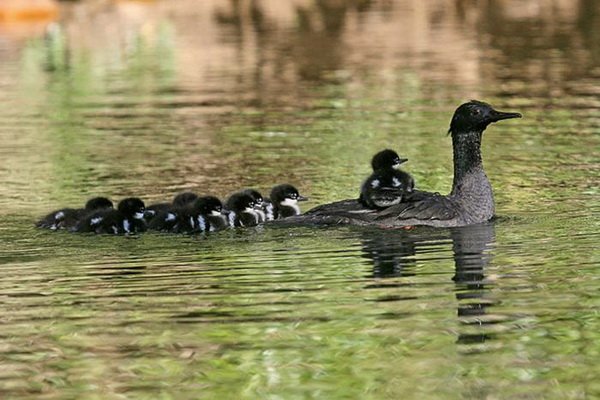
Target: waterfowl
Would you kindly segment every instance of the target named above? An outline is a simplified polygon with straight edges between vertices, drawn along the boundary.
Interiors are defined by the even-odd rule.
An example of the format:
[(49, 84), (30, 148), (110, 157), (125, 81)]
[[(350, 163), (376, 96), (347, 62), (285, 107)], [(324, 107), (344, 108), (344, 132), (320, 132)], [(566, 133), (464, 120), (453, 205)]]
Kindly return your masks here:
[(415, 190), (400, 203), (380, 210), (367, 209), (358, 200), (345, 200), (316, 207), (305, 214), (286, 220), (286, 224), (337, 224), (370, 225), (391, 228), (423, 225), (437, 227), (455, 227), (481, 223), (489, 220), (494, 216), (495, 208), (494, 199), (491, 185), (484, 171), (481, 154), (481, 142), (484, 130), (492, 123), (507, 119), (520, 118), (521, 113), (497, 111), (488, 104), (477, 100), (473, 100), (459, 106), (453, 115), (448, 133), (451, 135), (453, 147), (454, 176), (451, 193), (445, 195)]
[(272, 205), (272, 213), (273, 219), (280, 219), (298, 215), (300, 214), (300, 209), (298, 203), (299, 202), (308, 200), (308, 198), (301, 195), (295, 187), (289, 184), (280, 184), (272, 188), (270, 195), (270, 202)]
[(183, 192), (176, 195), (173, 199), (171, 203), (166, 202), (160, 203), (155, 203), (150, 205), (145, 209), (145, 213), (144, 217), (145, 221), (149, 224), (155, 216), (161, 212), (171, 210), (169, 209), (183, 207), (194, 202), (198, 197), (198, 195), (192, 192)]
[(397, 168), (402, 164), (408, 160), (404, 158), (401, 159), (395, 151), (387, 149), (375, 154), (372, 160), (373, 173), (364, 182), (361, 187), (359, 201), (364, 207), (372, 209), (382, 209), (399, 203), (409, 194), (414, 190), (414, 180), (409, 174)]
[(241, 191), (231, 195), (226, 202), (226, 206), (228, 214), (229, 225), (233, 227), (249, 227), (258, 225), (260, 222), (260, 215), (255, 211), (256, 203), (254, 198), (251, 194)]
[(36, 223), (36, 227), (41, 228), (45, 228), (53, 230), (62, 229), (72, 229), (77, 223), (77, 221), (87, 214), (93, 212), (113, 208), (113, 204), (107, 197), (95, 197), (88, 200), (83, 208), (78, 209), (70, 208), (65, 208), (54, 211), (50, 213)]
[(190, 204), (185, 206), (162, 211), (158, 213), (148, 226), (149, 229), (153, 230), (178, 233), (199, 233), (219, 230), (228, 226), (227, 220), (222, 213), (222, 204), (220, 200), (213, 196), (203, 196), (198, 198)]
[(75, 232), (93, 232), (99, 234), (126, 234), (142, 232), (146, 230), (146, 224), (144, 221), (145, 204), (141, 199), (134, 197), (130, 197), (120, 201), (116, 210), (112, 209), (99, 211), (91, 213), (79, 220), (73, 230)]
[(259, 223), (265, 222), (268, 218), (267, 214), (268, 210), (265, 208), (268, 206), (265, 202), (265, 200), (260, 192), (254, 189), (246, 189), (241, 192), (249, 195), (254, 199), (254, 210), (258, 217)]

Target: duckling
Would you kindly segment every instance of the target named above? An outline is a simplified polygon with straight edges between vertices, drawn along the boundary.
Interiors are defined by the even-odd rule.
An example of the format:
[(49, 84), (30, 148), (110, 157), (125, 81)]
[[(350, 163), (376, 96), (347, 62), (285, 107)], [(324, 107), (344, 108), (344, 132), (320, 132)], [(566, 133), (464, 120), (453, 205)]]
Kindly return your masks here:
[(85, 215), (92, 212), (113, 208), (113, 204), (107, 197), (95, 197), (88, 200), (83, 208), (78, 209), (66, 208), (54, 211), (34, 224), (39, 228), (45, 228), (53, 230), (64, 229), (72, 229), (77, 223), (77, 221)]
[(154, 216), (163, 211), (167, 211), (173, 208), (183, 207), (194, 202), (198, 197), (198, 195), (192, 192), (183, 192), (176, 195), (173, 199), (171, 203), (158, 203), (152, 204), (146, 208), (144, 219), (149, 224), (152, 220)]
[(241, 192), (247, 194), (253, 197), (255, 204), (254, 209), (258, 216), (259, 223), (263, 223), (267, 220), (267, 216), (265, 211), (265, 207), (266, 203), (261, 193), (254, 189), (246, 189)]
[(228, 223), (227, 218), (222, 214), (223, 206), (220, 200), (213, 196), (204, 196), (199, 198), (191, 204), (179, 210), (177, 214), (176, 223), (172, 229), (173, 232), (180, 233), (199, 233), (219, 230), (228, 227)]
[(223, 229), (229, 226), (226, 216), (222, 212), (222, 203), (218, 198), (211, 196), (203, 196), (198, 198), (192, 203), (182, 207), (168, 209), (160, 212), (153, 218), (148, 227), (151, 230), (166, 232), (183, 233), (208, 232)]
[(409, 174), (396, 168), (408, 160), (406, 159), (401, 159), (395, 151), (387, 149), (375, 154), (372, 160), (373, 174), (367, 178), (362, 185), (359, 200), (363, 206), (373, 209), (379, 209), (388, 207), (399, 203), (408, 195), (413, 192), (414, 186), (414, 180)]
[(253, 196), (243, 191), (241, 191), (230, 196), (226, 202), (226, 207), (229, 212), (228, 217), (230, 226), (235, 227), (249, 227), (258, 225), (260, 222), (259, 214), (255, 211), (256, 203)]
[(270, 199), (273, 211), (272, 210), (273, 219), (280, 219), (301, 214), (298, 202), (309, 200), (308, 198), (301, 195), (295, 187), (289, 184), (280, 184), (272, 188), (270, 195)]
[(117, 210), (103, 210), (91, 213), (80, 219), (72, 231), (78, 232), (93, 232), (99, 234), (103, 233), (108, 234), (126, 234), (142, 232), (146, 230), (146, 224), (143, 219), (145, 209), (144, 202), (140, 199), (135, 197), (131, 197), (122, 200), (119, 202)]

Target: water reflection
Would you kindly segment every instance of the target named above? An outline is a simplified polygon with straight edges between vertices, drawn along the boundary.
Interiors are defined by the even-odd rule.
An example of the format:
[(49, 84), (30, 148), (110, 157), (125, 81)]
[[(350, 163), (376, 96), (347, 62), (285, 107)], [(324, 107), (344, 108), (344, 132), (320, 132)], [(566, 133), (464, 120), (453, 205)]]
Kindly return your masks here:
[[(401, 230), (365, 230), (361, 237), (363, 254), (373, 265), (372, 277), (382, 279), (415, 276), (414, 269), (417, 263), (417, 254), (438, 254), (440, 246), (446, 246), (451, 240), (455, 272), (452, 278), (456, 285), (457, 315), (461, 324), (470, 328), (466, 331), (458, 333), (457, 342), (467, 344), (484, 342), (491, 337), (484, 329), (484, 325), (495, 322), (495, 319), (485, 319), (486, 309), (495, 303), (489, 298), (490, 280), (486, 278), (485, 269), (493, 258), (493, 249), (495, 241), (495, 229), (494, 222), (442, 231), (433, 229)], [(478, 331), (472, 332), (473, 325), (483, 327)], [(383, 286), (375, 284), (367, 288), (377, 288)], [(390, 301), (386, 297), (383, 301)]]

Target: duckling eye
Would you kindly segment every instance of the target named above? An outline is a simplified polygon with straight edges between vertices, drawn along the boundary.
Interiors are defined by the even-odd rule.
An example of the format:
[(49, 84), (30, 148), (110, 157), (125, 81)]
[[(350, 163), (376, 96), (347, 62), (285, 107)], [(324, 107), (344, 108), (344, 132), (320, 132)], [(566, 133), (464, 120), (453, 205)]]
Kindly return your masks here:
[(475, 115), (479, 115), (481, 114), (481, 110), (479, 109), (473, 109), (471, 113), (472, 115), (477, 116)]

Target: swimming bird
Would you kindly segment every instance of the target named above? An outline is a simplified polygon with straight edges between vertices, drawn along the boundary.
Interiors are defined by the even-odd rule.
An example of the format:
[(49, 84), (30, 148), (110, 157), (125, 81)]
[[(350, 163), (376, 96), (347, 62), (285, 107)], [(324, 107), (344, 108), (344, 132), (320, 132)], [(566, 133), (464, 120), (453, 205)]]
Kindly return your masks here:
[(259, 223), (262, 223), (268, 220), (267, 214), (268, 210), (266, 210), (267, 205), (265, 202), (265, 200), (260, 192), (254, 189), (246, 189), (241, 192), (250, 195), (254, 200), (254, 210), (257, 214)]
[(155, 203), (150, 205), (145, 209), (145, 213), (144, 217), (145, 221), (149, 224), (152, 220), (154, 216), (161, 212), (171, 210), (169, 209), (183, 207), (194, 202), (198, 197), (198, 195), (192, 192), (183, 192), (176, 195), (173, 199), (171, 203), (166, 202), (160, 203)]
[(240, 191), (231, 195), (226, 202), (226, 207), (228, 214), (229, 225), (233, 227), (249, 227), (258, 225), (260, 222), (260, 217), (255, 209), (256, 203), (254, 197), (250, 194), (244, 191)]
[(151, 230), (179, 233), (199, 233), (218, 230), (227, 227), (228, 223), (226, 218), (222, 213), (222, 204), (220, 200), (213, 196), (201, 196), (191, 203), (184, 206), (161, 211), (153, 218), (148, 227)]
[(452, 189), (448, 195), (415, 190), (403, 202), (381, 210), (373, 210), (366, 208), (357, 200), (345, 200), (316, 207), (303, 215), (286, 219), (285, 224), (338, 224), (369, 225), (390, 228), (424, 225), (436, 227), (455, 227), (481, 223), (489, 220), (494, 216), (495, 208), (494, 199), (491, 185), (484, 171), (481, 153), (481, 144), (483, 133), (490, 124), (502, 120), (522, 117), (519, 113), (497, 111), (488, 104), (477, 100), (473, 100), (459, 106), (453, 115), (448, 133), (451, 135), (453, 147), (454, 175)]
[(372, 209), (379, 209), (388, 207), (399, 203), (409, 194), (414, 190), (414, 180), (409, 174), (401, 170), (395, 169), (408, 160), (404, 158), (402, 160), (394, 150), (386, 149), (375, 154), (372, 160), (373, 173), (364, 182), (361, 187), (361, 191), (359, 201), (364, 207)]
[(299, 202), (308, 200), (308, 198), (300, 195), (298, 190), (293, 186), (289, 184), (280, 184), (272, 188), (270, 195), (270, 202), (272, 206), (272, 215), (273, 219), (280, 219), (298, 215), (300, 214), (300, 209), (298, 203)]
[(141, 199), (134, 197), (130, 197), (120, 201), (116, 210), (112, 209), (99, 211), (91, 213), (80, 220), (72, 230), (75, 232), (89, 232), (109, 234), (126, 234), (142, 232), (146, 230), (146, 224), (143, 220), (145, 208), (144, 203)]
[(74, 227), (77, 223), (77, 221), (87, 214), (96, 211), (113, 208), (113, 204), (107, 197), (95, 197), (88, 200), (83, 208), (78, 209), (70, 208), (65, 208), (54, 211), (50, 213), (36, 223), (36, 227), (41, 228), (45, 228), (53, 230), (62, 229), (69, 229)]

